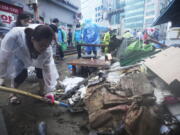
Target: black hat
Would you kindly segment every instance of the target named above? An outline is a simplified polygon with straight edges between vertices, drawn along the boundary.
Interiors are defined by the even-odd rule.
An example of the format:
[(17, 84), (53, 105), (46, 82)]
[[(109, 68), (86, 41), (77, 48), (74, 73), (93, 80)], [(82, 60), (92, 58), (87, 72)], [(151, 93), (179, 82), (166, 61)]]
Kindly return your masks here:
[(55, 18), (53, 19), (53, 23), (59, 23), (59, 19)]
[(20, 13), (18, 16), (17, 20), (27, 19), (30, 18), (30, 14), (26, 13)]

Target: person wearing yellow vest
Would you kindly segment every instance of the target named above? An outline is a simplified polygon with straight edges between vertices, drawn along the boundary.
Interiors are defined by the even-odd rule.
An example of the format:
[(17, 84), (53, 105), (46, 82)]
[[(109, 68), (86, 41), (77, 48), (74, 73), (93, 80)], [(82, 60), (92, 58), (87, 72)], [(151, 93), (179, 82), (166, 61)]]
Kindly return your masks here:
[[(104, 44), (109, 46), (111, 35), (110, 37), (110, 32), (109, 31), (105, 33), (104, 36), (103, 42)], [(109, 50), (108, 47), (105, 47), (105, 53), (108, 53)]]
[(123, 33), (123, 38), (132, 38), (133, 36), (128, 29), (127, 31), (125, 31), (124, 35)]

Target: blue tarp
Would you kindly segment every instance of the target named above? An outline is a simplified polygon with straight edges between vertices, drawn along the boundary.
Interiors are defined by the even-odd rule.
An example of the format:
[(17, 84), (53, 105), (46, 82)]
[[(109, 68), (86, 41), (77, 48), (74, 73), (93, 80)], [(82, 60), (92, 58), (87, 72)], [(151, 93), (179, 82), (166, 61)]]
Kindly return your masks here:
[[(96, 24), (95, 24), (90, 20), (86, 20), (84, 24), (83, 31), (82, 29), (83, 33), (83, 42), (89, 44), (100, 44), (100, 34), (102, 31), (106, 31), (109, 30), (105, 27), (102, 27)], [(94, 47), (86, 47), (86, 51), (88, 52), (92, 50), (96, 50), (96, 48)]]

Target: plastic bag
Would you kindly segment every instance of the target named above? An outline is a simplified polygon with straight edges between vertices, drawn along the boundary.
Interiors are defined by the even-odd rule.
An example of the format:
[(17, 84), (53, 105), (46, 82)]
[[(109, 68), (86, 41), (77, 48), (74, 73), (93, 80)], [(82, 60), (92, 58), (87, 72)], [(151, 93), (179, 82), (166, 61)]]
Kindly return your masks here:
[(118, 52), (119, 53), (118, 56), (120, 59), (121, 66), (124, 66), (137, 63), (138, 62), (149, 56), (150, 56), (157, 52), (155, 52), (152, 44), (145, 44), (141, 41), (136, 41), (138, 40), (134, 41), (133, 40), (131, 41), (125, 41), (127, 40), (123, 41)]
[(79, 83), (83, 82), (84, 80), (84, 78), (78, 77), (73, 77), (71, 78), (67, 78), (64, 80), (63, 80), (62, 84), (65, 88), (65, 93), (66, 93), (74, 88), (79, 85)]
[(67, 44), (65, 43), (61, 43), (61, 46), (63, 51), (67, 50)]

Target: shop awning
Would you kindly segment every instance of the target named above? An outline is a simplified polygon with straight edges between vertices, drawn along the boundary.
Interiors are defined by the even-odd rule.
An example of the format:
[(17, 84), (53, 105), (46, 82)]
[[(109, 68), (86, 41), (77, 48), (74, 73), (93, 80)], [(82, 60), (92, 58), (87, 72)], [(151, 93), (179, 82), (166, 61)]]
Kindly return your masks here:
[(180, 0), (173, 0), (168, 6), (165, 10), (157, 19), (153, 24), (153, 26), (158, 25), (171, 21), (175, 20), (180, 17)]

